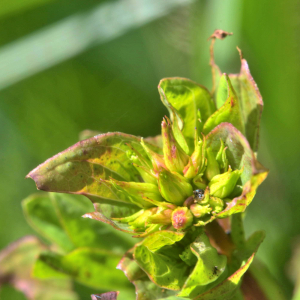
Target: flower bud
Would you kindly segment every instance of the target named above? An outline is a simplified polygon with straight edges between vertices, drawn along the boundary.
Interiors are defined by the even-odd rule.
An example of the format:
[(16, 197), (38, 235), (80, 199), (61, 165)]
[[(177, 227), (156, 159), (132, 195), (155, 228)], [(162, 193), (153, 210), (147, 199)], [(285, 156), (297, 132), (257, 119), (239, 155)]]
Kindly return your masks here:
[(220, 139), (221, 144), (220, 147), (220, 148), (216, 156), (216, 159), (218, 163), (220, 168), (223, 172), (227, 171), (228, 167), (228, 161), (226, 153), (227, 146), (226, 148), (222, 139)]
[(193, 180), (193, 182), (196, 187), (201, 189), (205, 189), (207, 187), (207, 183), (205, 179), (203, 178), (203, 174), (198, 174)]
[(146, 158), (140, 154), (140, 152), (135, 149), (132, 145), (128, 144), (127, 145), (131, 150), (126, 151), (127, 156), (133, 163), (133, 165), (138, 172), (142, 178), (144, 182), (156, 184), (157, 183), (157, 179), (155, 177), (151, 172), (152, 165), (148, 157)]
[(110, 181), (116, 190), (117, 190), (122, 193), (129, 198), (132, 202), (141, 207), (149, 207), (153, 206), (152, 204), (144, 200), (144, 198), (148, 198), (159, 202), (163, 201), (163, 199), (160, 194), (158, 187), (156, 185), (149, 183), (126, 182), (116, 180), (111, 178)]
[(192, 225), (193, 221), (193, 216), (189, 209), (186, 207), (179, 207), (175, 209), (172, 214), (172, 224), (175, 229), (179, 230), (183, 230)]
[(204, 141), (200, 140), (197, 140), (199, 141), (195, 143), (195, 149), (189, 161), (189, 163), (185, 168), (183, 172), (185, 177), (188, 178), (193, 178), (204, 169), (205, 163), (205, 151), (206, 143), (205, 138), (204, 136)]
[(243, 171), (244, 170), (237, 170), (233, 171), (232, 172), (231, 167), (228, 172), (218, 175), (217, 175), (213, 177), (209, 184), (210, 190), (210, 195), (213, 196), (220, 198), (224, 198), (230, 195), (232, 191), (233, 191), (238, 180)]
[(113, 218), (111, 219), (119, 222), (122, 223), (127, 223), (135, 221), (138, 217), (142, 215), (145, 211), (146, 210), (142, 209), (141, 210), (137, 212), (132, 215), (126, 217), (118, 218)]
[(191, 158), (189, 158), (189, 162), (187, 166), (184, 168), (183, 173), (185, 178), (192, 179), (197, 173), (195, 166), (194, 166)]
[(166, 165), (165, 164), (163, 155), (161, 155), (153, 151), (144, 143), (143, 139), (141, 139), (141, 144), (146, 152), (150, 160), (151, 160), (152, 166), (153, 169), (156, 174), (165, 169), (167, 169)]
[(212, 208), (213, 212), (218, 213), (222, 211), (224, 207), (224, 203), (223, 200), (217, 197), (215, 197), (211, 196), (209, 200), (209, 204)]
[(208, 214), (212, 211), (212, 208), (208, 205), (203, 205), (205, 206), (198, 204), (192, 204), (190, 207), (190, 209), (192, 213), (195, 217), (200, 218)]
[(126, 151), (126, 154), (129, 159), (134, 163), (144, 166), (149, 167), (151, 166), (150, 160), (149, 159), (144, 157), (135, 149), (130, 145), (127, 146), (131, 148), (131, 150)]
[(162, 131), (163, 147), (164, 157), (165, 163), (169, 170), (173, 172), (177, 172), (182, 173), (184, 168), (187, 164), (189, 158), (187, 154), (185, 153), (177, 142), (173, 134), (171, 125), (169, 120), (167, 118), (167, 122), (163, 119), (162, 126)]
[(213, 177), (219, 174), (220, 174), (220, 170), (218, 162), (217, 162), (214, 154), (211, 149), (212, 148), (207, 148), (206, 150), (207, 162), (207, 166), (205, 172), (205, 174), (206, 178), (210, 181)]
[(192, 186), (188, 183), (184, 177), (176, 173), (172, 173), (166, 170), (163, 171), (159, 173), (158, 184), (159, 189), (160, 193), (165, 200), (176, 205), (182, 205), (185, 199), (186, 199), (193, 194), (193, 190)]
[(145, 210), (145, 211), (139, 216), (133, 221), (128, 223), (132, 229), (132, 230), (137, 231), (144, 231), (148, 224), (147, 223), (148, 219), (151, 215), (155, 214), (158, 208), (156, 207)]
[(161, 208), (159, 208), (156, 214), (152, 215), (148, 218), (148, 223), (155, 224), (167, 225), (171, 224), (172, 221), (171, 218), (173, 210), (169, 209)]
[(139, 173), (145, 183), (157, 184), (157, 178), (151, 173), (150, 169), (149, 169), (146, 167), (138, 165), (135, 163), (132, 164)]

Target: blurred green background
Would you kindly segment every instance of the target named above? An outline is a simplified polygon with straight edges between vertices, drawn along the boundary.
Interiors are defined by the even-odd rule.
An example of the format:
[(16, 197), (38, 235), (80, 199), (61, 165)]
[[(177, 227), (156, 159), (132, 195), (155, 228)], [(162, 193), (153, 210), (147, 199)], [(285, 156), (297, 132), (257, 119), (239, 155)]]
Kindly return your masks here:
[[(209, 44), (207, 39), (216, 28), (231, 31), (234, 35), (216, 43), (216, 61), (224, 72), (239, 72), (239, 57), (235, 47), (241, 48), (263, 96), (265, 105), (262, 121), (260, 145), (258, 159), (271, 170), (268, 179), (260, 188), (257, 196), (249, 208), (245, 220), (248, 235), (256, 229), (265, 229), (267, 237), (257, 254), (267, 265), (290, 299), (293, 287), (288, 275), (287, 264), (291, 256), (294, 240), (300, 233), (300, 169), (299, 138), (300, 114), (300, 42), (300, 0), (276, 1), (244, 0), (105, 0), (2, 0), (0, 7), (0, 108), (1, 170), (0, 249), (22, 236), (33, 232), (24, 220), (20, 203), (27, 195), (36, 191), (33, 181), (24, 179), (26, 174), (43, 161), (76, 142), (80, 131), (87, 129), (102, 131), (119, 131), (142, 136), (157, 135), (160, 131), (160, 122), (166, 111), (159, 99), (157, 84), (161, 78), (175, 76), (187, 77), (211, 88), (211, 75), (209, 65)], [(0, 294), (0, 299), (24, 299), (21, 294), (6, 288)]]

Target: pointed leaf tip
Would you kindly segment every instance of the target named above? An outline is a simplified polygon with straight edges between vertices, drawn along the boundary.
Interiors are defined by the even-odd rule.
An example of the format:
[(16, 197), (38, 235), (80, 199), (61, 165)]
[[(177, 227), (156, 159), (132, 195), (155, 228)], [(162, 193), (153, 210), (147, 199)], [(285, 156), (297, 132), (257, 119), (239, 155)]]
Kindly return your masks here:
[[(239, 74), (229, 74), (230, 81), (237, 97), (239, 105), (241, 108), (241, 113), (245, 129), (245, 135), (254, 151), (257, 151), (258, 147), (259, 131), (261, 116), (263, 108), (263, 100), (257, 85), (254, 80), (250, 72), (247, 61), (243, 57), (242, 52), (237, 46), (241, 62), (241, 68)], [(224, 100), (219, 96), (225, 93), (221, 92), (224, 90), (224, 85), (222, 82), (222, 73), (217, 65), (215, 64), (213, 56), (213, 43), (216, 39), (213, 39), (211, 49), (211, 63), (213, 75), (215, 97), (218, 108), (223, 104)], [(236, 127), (240, 130), (242, 129)]]
[[(26, 178), (32, 178), (35, 182), (38, 189), (48, 191), (67, 193), (81, 194), (86, 196), (94, 202), (103, 202), (121, 205), (121, 203), (128, 204), (128, 201), (125, 201), (112, 191), (110, 182), (104, 181), (111, 177), (117, 180), (140, 182), (141, 178), (138, 172), (132, 164), (131, 160), (128, 158), (127, 151), (130, 150), (129, 145), (133, 146), (143, 157), (147, 157), (146, 153), (140, 143), (140, 138), (134, 136), (116, 132), (117, 133), (109, 133), (95, 136), (86, 140), (81, 141), (44, 162), (28, 174)], [(146, 142), (148, 148), (160, 152), (159, 148)]]

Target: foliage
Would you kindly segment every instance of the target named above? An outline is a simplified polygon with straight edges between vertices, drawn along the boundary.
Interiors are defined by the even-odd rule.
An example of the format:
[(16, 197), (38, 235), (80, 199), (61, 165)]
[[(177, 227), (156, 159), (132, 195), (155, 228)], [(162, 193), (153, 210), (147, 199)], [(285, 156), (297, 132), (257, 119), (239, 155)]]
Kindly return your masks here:
[[(145, 139), (117, 132), (97, 135), (81, 141), (46, 161), (27, 175), (36, 182), (37, 188), (45, 191), (83, 195), (90, 199), (96, 211), (92, 211), (87, 203), (70, 195), (46, 194), (30, 197), (23, 202), (23, 208), (29, 223), (41, 234), (53, 244), (40, 253), (32, 269), (32, 276), (39, 280), (70, 278), (86, 285), (100, 289), (111, 290), (118, 286), (120, 297), (130, 294), (130, 287), (121, 272), (113, 268), (117, 265), (135, 286), (137, 299), (243, 299), (240, 288), (243, 276), (247, 271), (264, 236), (264, 232), (256, 232), (247, 241), (242, 234), (242, 214), (253, 199), (258, 187), (266, 177), (268, 172), (256, 159), (256, 154), (262, 105), (262, 98), (250, 73), (247, 63), (240, 52), (242, 70), (237, 75), (221, 73), (211, 57), (215, 89), (213, 94), (203, 87), (185, 78), (168, 78), (161, 81), (158, 88), (163, 103), (169, 111), (171, 118), (165, 117), (162, 123), (162, 136)], [(135, 244), (116, 231), (107, 231), (110, 224), (113, 228), (143, 240)], [(226, 235), (223, 220), (231, 222), (231, 236)], [(219, 31), (212, 36), (213, 42), (219, 37)], [(133, 246), (119, 262), (123, 253)], [(221, 39), (226, 36), (227, 32), (221, 32)], [(117, 298), (117, 293), (106, 296)]]

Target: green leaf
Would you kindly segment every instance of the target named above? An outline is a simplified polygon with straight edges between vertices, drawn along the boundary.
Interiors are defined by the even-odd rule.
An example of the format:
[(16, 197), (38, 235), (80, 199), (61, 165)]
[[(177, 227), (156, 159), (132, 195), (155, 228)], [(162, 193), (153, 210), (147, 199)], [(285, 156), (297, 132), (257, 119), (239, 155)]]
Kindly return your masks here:
[(241, 196), (235, 198), (227, 204), (227, 207), (223, 211), (218, 214), (217, 213), (217, 217), (222, 218), (227, 217), (233, 214), (237, 213), (244, 212), (246, 208), (252, 201), (256, 193), (256, 191), (259, 185), (263, 182), (266, 177), (268, 173), (268, 171), (264, 170), (264, 171), (261, 169), (260, 173), (253, 175), (251, 179), (244, 185), (243, 190)]
[(207, 147), (211, 147), (214, 154), (217, 155), (221, 145), (221, 139), (227, 148), (226, 153), (229, 163), (233, 170), (239, 170), (243, 169), (243, 173), (241, 175), (241, 181), (242, 185), (248, 182), (254, 174), (262, 173), (266, 171), (261, 165), (259, 165), (250, 146), (248, 142), (241, 132), (236, 129), (232, 124), (227, 123), (223, 123), (218, 126), (212, 131), (207, 135)]
[(195, 298), (195, 300), (231, 300), (234, 295), (239, 287), (240, 282), (242, 277), (249, 267), (253, 260), (255, 254), (253, 253), (252, 255), (243, 266), (230, 276), (224, 281), (220, 284), (212, 289)]
[(243, 220), (243, 214), (241, 213), (236, 213), (238, 214), (233, 214), (230, 219), (231, 237), (231, 239), (236, 248), (239, 249), (245, 246), (245, 236)]
[(206, 290), (207, 290), (207, 286), (217, 280), (223, 273), (225, 271), (227, 260), (226, 256), (218, 254), (217, 250), (211, 246), (209, 239), (205, 233), (202, 233), (190, 246), (192, 253), (196, 256), (198, 260), (193, 271), (191, 273), (185, 283), (179, 295), (180, 296), (193, 298)]
[(71, 280), (62, 278), (56, 280), (40, 280), (32, 278), (31, 273), (32, 268), (37, 257), (40, 253), (47, 248), (35, 237), (31, 236), (27, 236), (13, 243), (0, 252), (0, 286), (5, 283), (10, 284), (25, 294), (26, 297), (31, 300), (78, 300), (77, 295), (72, 290)]
[(128, 282), (123, 274), (118, 270), (116, 268), (121, 256), (104, 250), (92, 248), (79, 248), (65, 255), (60, 255), (52, 253), (42, 253), (39, 257), (33, 269), (33, 275), (39, 278), (53, 278), (58, 272), (69, 276), (75, 280), (85, 285), (95, 288), (107, 290), (118, 289), (124, 289), (129, 288)]
[(234, 213), (243, 212), (245, 209), (251, 202), (255, 194), (258, 187), (267, 176), (268, 172), (256, 159), (254, 154), (246, 138), (235, 128), (231, 124), (223, 123), (213, 130), (207, 137), (207, 145), (211, 147), (216, 154), (221, 144), (220, 140), (222, 140), (227, 148), (227, 156), (229, 163), (233, 169), (244, 169), (240, 177), (243, 188), (241, 196), (235, 198), (230, 202), (228, 204), (225, 210), (217, 215), (219, 217), (226, 217)]
[(136, 291), (136, 300), (146, 300), (167, 299), (164, 297), (168, 297), (176, 294), (176, 292), (168, 290), (161, 288), (151, 281), (145, 272), (141, 269), (137, 263), (133, 258), (133, 251), (131, 250), (126, 253), (119, 263), (117, 268), (123, 271), (126, 276), (127, 276), (128, 280), (134, 284)]
[(263, 102), (262, 97), (258, 88), (250, 72), (248, 64), (246, 60), (241, 57), (241, 69), (239, 74), (229, 76), (241, 104), (243, 117), (245, 126), (246, 137), (251, 147), (255, 151), (257, 151), (258, 145), (259, 135), (259, 131), (261, 116), (263, 108)]
[(215, 113), (211, 115), (205, 123), (203, 127), (203, 134), (207, 134), (211, 131), (218, 125), (224, 122), (230, 123), (240, 131), (243, 133), (245, 132), (245, 127), (242, 115), (241, 108), (240, 104), (231, 84), (230, 80), (227, 74), (223, 74), (220, 80), (222, 90), (221, 97), (219, 92), (217, 95), (217, 99), (220, 105), (223, 101), (223, 98), (225, 93), (224, 91), (227, 84), (227, 97), (225, 102)]
[(220, 74), (219, 85), (218, 83), (218, 88), (216, 91), (216, 103), (217, 109), (221, 108), (224, 104), (228, 98), (228, 78), (227, 74)]
[(223, 123), (219, 125), (206, 136), (207, 142), (207, 147), (210, 147), (216, 156), (221, 146), (221, 139), (227, 149), (226, 153), (229, 163), (233, 170), (243, 170), (238, 183), (242, 185), (243, 189), (240, 196), (233, 198), (233, 200), (228, 199), (225, 210), (213, 216), (205, 222), (200, 222), (198, 226), (202, 226), (212, 221), (217, 218), (225, 218), (235, 213), (244, 212), (246, 208), (251, 202), (255, 195), (257, 189), (267, 176), (268, 172), (257, 160), (248, 142), (241, 132), (236, 129), (232, 124), (227, 123)]
[(82, 218), (82, 215), (94, 209), (92, 204), (86, 198), (65, 194), (51, 193), (51, 200), (56, 209), (58, 216), (63, 227), (76, 247), (88, 247), (104, 249), (122, 254), (127, 250), (133, 246), (135, 242), (132, 238), (125, 234), (115, 231), (111, 227), (93, 220)]
[(66, 252), (70, 251), (74, 249), (74, 245), (71, 240), (67, 233), (63, 228), (56, 211), (54, 205), (50, 199), (49, 194), (45, 193), (41, 193), (39, 194), (35, 194), (28, 197), (22, 201), (22, 206), (25, 217), (30, 226), (42, 236), (52, 243), (57, 245)]
[[(243, 121), (245, 125), (245, 135), (253, 151), (257, 151), (258, 146), (259, 132), (260, 123), (263, 106), (263, 102), (262, 97), (258, 88), (250, 72), (249, 67), (247, 61), (243, 58), (240, 50), (238, 49), (240, 53), (241, 64), (241, 68), (239, 74), (229, 74), (229, 78), (236, 93), (240, 104)], [(217, 85), (216, 94), (216, 100), (217, 106), (219, 109), (224, 102), (226, 86), (225, 83), (224, 76), (221, 76), (221, 72), (219, 68), (213, 63), (213, 67), (215, 71)]]
[(61, 262), (60, 262), (62, 255), (52, 252), (44, 252), (46, 253), (41, 253), (35, 262), (35, 263), (32, 269), (32, 276), (35, 278), (41, 279), (42, 280), (47, 279), (51, 279), (70, 278), (69, 274), (63, 273), (63, 271), (61, 268)]
[[(186, 139), (191, 153), (194, 146), (195, 127), (200, 132), (202, 131), (202, 127), (211, 114), (215, 111), (215, 105), (209, 92), (207, 89), (188, 79), (182, 78), (167, 78), (160, 81), (158, 88), (162, 101), (169, 111), (172, 122), (176, 121), (183, 134)], [(181, 147), (185, 150), (185, 148), (175, 135), (176, 138)], [(199, 115), (199, 110), (200, 112), (201, 122), (198, 121)]]
[(265, 238), (265, 232), (263, 231), (256, 231), (247, 239), (244, 245), (244, 246), (239, 249), (238, 249), (236, 254), (239, 258), (241, 262), (245, 262), (252, 254), (252, 253), (256, 252), (259, 246), (263, 241)]
[(239, 251), (237, 255), (240, 262), (240, 267), (231, 275), (227, 279), (223, 281), (215, 287), (200, 295), (195, 298), (195, 300), (229, 300), (233, 298), (238, 290), (240, 285), (242, 281), (242, 277), (250, 266), (253, 260), (259, 246), (263, 240), (266, 235), (262, 232), (255, 232), (247, 241), (244, 250)]
[(112, 179), (110, 181), (113, 185), (114, 188), (118, 194), (123, 194), (119, 196), (121, 196), (129, 198), (131, 202), (135, 204), (141, 208), (148, 208), (153, 207), (153, 204), (144, 199), (148, 199), (157, 202), (161, 202), (164, 200), (161, 195), (157, 186), (157, 184), (141, 182), (129, 182), (119, 181)]
[[(132, 234), (137, 234), (137, 232), (134, 232), (127, 223), (123, 223), (119, 221), (115, 220), (112, 220), (108, 217), (101, 213), (102, 210), (100, 206), (98, 205), (96, 206), (95, 207), (96, 212), (87, 213), (83, 215), (83, 218), (89, 218), (98, 221), (108, 224), (119, 231), (120, 231)], [(134, 213), (133, 211), (132, 215)]]
[[(144, 156), (148, 157), (140, 143), (140, 139), (134, 136), (118, 133), (106, 133), (108, 134), (99, 135), (80, 142), (49, 159), (28, 174), (27, 177), (32, 178), (36, 183), (38, 189), (49, 191), (79, 194), (85, 195), (93, 202), (104, 204), (106, 209), (103, 209), (104, 215), (108, 206), (113, 207), (124, 208), (125, 211), (133, 210), (137, 207), (128, 200), (121, 198), (114, 192), (110, 183), (104, 180), (110, 177), (120, 180), (127, 181), (140, 181), (140, 177), (127, 156), (127, 152), (131, 145)], [(160, 152), (159, 148), (149, 144), (148, 146)]]
[[(78, 247), (92, 247), (110, 250), (118, 253), (122, 253), (133, 246), (133, 242), (127, 235), (112, 231), (110, 227), (104, 224), (92, 220), (81, 218), (84, 213), (94, 210), (92, 205), (89, 200), (83, 197), (65, 194), (61, 194), (51, 193), (52, 194), (41, 193), (26, 198), (22, 203), (25, 216), (30, 225), (39, 233), (49, 241), (56, 244), (66, 252), (73, 250)], [(98, 238), (101, 234), (101, 239)]]
[(135, 259), (139, 265), (148, 275), (151, 280), (159, 286), (165, 288), (172, 290), (180, 290), (188, 276), (189, 266), (184, 263), (180, 258), (179, 255), (184, 249), (178, 245), (173, 245), (184, 238), (184, 234), (170, 231), (157, 231), (149, 236), (141, 243), (136, 246), (134, 254)]

